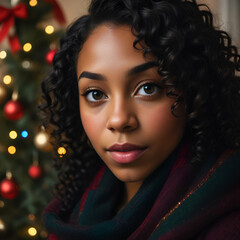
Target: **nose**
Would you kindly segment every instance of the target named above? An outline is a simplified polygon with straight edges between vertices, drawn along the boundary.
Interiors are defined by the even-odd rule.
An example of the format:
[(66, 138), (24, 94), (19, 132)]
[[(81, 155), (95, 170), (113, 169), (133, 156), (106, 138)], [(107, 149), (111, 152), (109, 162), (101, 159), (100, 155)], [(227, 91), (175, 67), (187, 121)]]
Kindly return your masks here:
[(138, 126), (139, 125), (138, 120), (136, 115), (136, 111), (129, 101), (125, 100), (121, 100), (120, 99), (113, 101), (110, 105), (108, 111), (109, 111), (108, 116), (109, 116), (107, 122), (107, 128), (111, 131), (125, 132), (129, 132), (135, 130)]

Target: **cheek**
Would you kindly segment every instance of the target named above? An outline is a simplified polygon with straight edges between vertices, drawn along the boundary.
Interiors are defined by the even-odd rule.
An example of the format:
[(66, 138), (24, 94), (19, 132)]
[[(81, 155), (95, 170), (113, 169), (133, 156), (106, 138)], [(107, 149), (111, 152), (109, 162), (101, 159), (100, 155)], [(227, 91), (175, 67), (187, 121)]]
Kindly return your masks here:
[(93, 132), (96, 132), (96, 129), (93, 128), (93, 126), (96, 126), (95, 120), (90, 117), (86, 117), (85, 115), (83, 116), (81, 116), (81, 118), (83, 126), (84, 129), (89, 138), (91, 138), (92, 135), (93, 137)]
[(180, 117), (178, 118), (174, 116), (171, 112), (171, 105), (173, 104), (165, 104), (167, 105), (157, 106), (155, 108), (151, 108), (148, 112), (148, 114), (144, 114), (143, 116), (144, 126), (147, 127), (146, 132), (159, 138), (163, 138), (171, 135), (172, 134), (182, 135), (183, 129), (184, 131), (185, 121), (185, 117)]
[(86, 111), (83, 108), (82, 112), (80, 109), (80, 113), (82, 124), (86, 134), (93, 145), (95, 145), (96, 142), (98, 142), (98, 138), (101, 136), (101, 132), (103, 128), (103, 119), (99, 118), (101, 117), (97, 115), (90, 114)]

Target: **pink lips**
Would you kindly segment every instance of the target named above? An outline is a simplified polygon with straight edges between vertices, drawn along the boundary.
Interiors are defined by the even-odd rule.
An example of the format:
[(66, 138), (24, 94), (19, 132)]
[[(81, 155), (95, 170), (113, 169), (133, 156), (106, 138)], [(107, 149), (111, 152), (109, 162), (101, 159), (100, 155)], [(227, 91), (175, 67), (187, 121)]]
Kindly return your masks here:
[(112, 158), (112, 159), (118, 163), (130, 163), (134, 161), (141, 156), (146, 149), (148, 147), (144, 147), (131, 144), (127, 143), (126, 143), (122, 145), (118, 144), (115, 144), (113, 145), (109, 148), (107, 150)]

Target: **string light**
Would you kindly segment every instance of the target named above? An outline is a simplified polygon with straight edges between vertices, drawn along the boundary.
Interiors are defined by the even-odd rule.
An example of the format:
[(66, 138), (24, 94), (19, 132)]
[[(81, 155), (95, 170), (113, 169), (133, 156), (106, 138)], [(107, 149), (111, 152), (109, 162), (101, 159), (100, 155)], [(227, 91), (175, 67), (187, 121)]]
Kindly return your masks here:
[(31, 65), (29, 61), (26, 60), (22, 62), (22, 67), (26, 69), (28, 69), (30, 66)]
[(49, 25), (45, 27), (45, 32), (48, 34), (52, 34), (54, 31), (54, 27), (51, 25)]
[(59, 147), (57, 151), (59, 155), (65, 155), (66, 153), (66, 149), (63, 147)]
[(24, 129), (21, 133), (21, 135), (23, 138), (27, 138), (28, 136), (28, 132), (25, 130)]
[(32, 47), (33, 46), (29, 43), (25, 43), (23, 46), (23, 50), (26, 52), (27, 52), (31, 51)]
[(0, 52), (0, 59), (5, 59), (7, 55), (6, 50), (5, 52), (4, 50)]
[(28, 234), (31, 236), (35, 236), (37, 233), (37, 232), (36, 228), (32, 227), (31, 226), (28, 230)]
[(7, 85), (11, 84), (12, 80), (12, 77), (9, 75), (5, 75), (3, 78), (3, 83)]
[(10, 131), (9, 136), (11, 139), (16, 139), (17, 137), (17, 132), (13, 130), (14, 131)]
[(44, 132), (40, 132), (35, 138), (35, 141), (40, 145), (45, 145), (48, 140), (47, 136)]
[(14, 154), (16, 153), (16, 148), (13, 146), (9, 146), (8, 149), (9, 154), (13, 155)]
[(36, 0), (30, 0), (29, 3), (29, 4), (31, 7), (35, 7), (38, 3), (38, 1)]

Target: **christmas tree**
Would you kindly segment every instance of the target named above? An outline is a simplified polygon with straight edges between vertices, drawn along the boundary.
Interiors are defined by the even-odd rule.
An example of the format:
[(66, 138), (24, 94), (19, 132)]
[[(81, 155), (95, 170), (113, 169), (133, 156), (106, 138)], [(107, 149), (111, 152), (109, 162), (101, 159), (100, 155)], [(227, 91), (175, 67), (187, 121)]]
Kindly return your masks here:
[[(41, 125), (40, 118), (38, 114), (38, 107), (41, 97), (41, 81), (50, 69), (53, 57), (58, 46), (58, 42), (61, 32), (61, 26), (65, 21), (62, 11), (56, 0), (47, 0), (13, 1), (0, 2), (0, 88), (0, 184), (0, 239), (7, 240), (36, 239), (47, 239), (47, 234), (42, 224), (41, 215), (44, 208), (51, 198), (51, 189), (56, 180), (56, 177), (51, 164), (51, 146), (49, 142), (49, 135)], [(59, 154), (63, 154), (67, 151), (59, 146)]]

